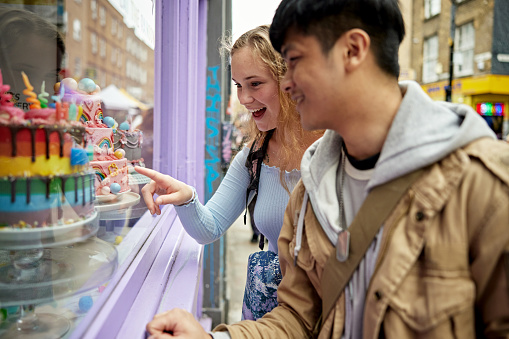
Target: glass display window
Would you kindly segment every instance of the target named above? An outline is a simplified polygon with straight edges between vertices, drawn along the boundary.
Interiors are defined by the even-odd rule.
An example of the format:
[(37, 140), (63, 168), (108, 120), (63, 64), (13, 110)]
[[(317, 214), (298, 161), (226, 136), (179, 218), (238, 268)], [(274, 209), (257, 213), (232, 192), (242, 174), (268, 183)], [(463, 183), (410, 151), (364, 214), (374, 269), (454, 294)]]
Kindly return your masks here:
[[(145, 325), (160, 307), (171, 307), (176, 299), (195, 312), (201, 312), (198, 300), (202, 248), (184, 232), (172, 207), (166, 206), (160, 216), (150, 216), (139, 192), (149, 179), (135, 172), (134, 165), (152, 168), (177, 176), (177, 165), (186, 155), (169, 152), (166, 147), (177, 149), (183, 132), (189, 133), (183, 140), (203, 139), (203, 135), (179, 130), (175, 107), (197, 107), (198, 94), (183, 96), (173, 86), (174, 71), (191, 86), (205, 82), (204, 74), (198, 76), (199, 60), (191, 64), (183, 58), (173, 61), (169, 56), (189, 48), (167, 49), (194, 40), (204, 42), (204, 2), (191, 6), (186, 18), (179, 15), (183, 13), (163, 11), (162, 4), (154, 1), (73, 0), (0, 1), (0, 304), (1, 311), (0, 337), (97, 338), (144, 332)], [(192, 170), (179, 166), (190, 178), (203, 171), (203, 153), (194, 154)], [(188, 17), (195, 28), (175, 40), (175, 32)], [(185, 124), (204, 124), (204, 117), (183, 112)], [(134, 312), (147, 301), (151, 303), (153, 312)], [(159, 49), (156, 54), (156, 35), (168, 35), (174, 40), (159, 40)], [(203, 43), (191, 47), (190, 53), (200, 53)], [(190, 286), (195, 286), (190, 293), (181, 293)], [(203, 184), (197, 183), (197, 191), (203, 190)], [(160, 281), (172, 282), (172, 289)], [(187, 273), (177, 276), (176, 268)], [(160, 112), (174, 111), (167, 117)], [(156, 29), (156, 12), (160, 23)], [(151, 288), (156, 280), (159, 288)]]

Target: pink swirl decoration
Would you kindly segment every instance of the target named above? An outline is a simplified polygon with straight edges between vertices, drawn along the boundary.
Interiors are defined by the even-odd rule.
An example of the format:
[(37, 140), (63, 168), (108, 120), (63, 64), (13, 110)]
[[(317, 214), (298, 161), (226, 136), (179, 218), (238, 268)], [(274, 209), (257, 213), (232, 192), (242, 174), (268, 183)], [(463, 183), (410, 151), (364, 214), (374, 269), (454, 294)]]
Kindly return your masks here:
[(14, 103), (10, 101), (12, 97), (12, 95), (6, 92), (10, 90), (10, 86), (7, 84), (3, 84), (3, 77), (0, 69), (0, 112), (4, 112), (8, 114), (10, 118), (15, 118), (24, 119), (24, 111), (16, 107), (14, 107)]

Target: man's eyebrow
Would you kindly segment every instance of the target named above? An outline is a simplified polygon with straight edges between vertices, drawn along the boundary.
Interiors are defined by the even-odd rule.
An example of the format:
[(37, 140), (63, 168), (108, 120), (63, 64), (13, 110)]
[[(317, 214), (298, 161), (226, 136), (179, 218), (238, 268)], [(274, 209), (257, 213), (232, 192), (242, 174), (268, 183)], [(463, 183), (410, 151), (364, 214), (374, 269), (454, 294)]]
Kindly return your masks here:
[(287, 52), (293, 48), (293, 46), (290, 42), (290, 44), (286, 45), (283, 46), (281, 50), (281, 54), (283, 58), (283, 59), (287, 57), (286, 56)]

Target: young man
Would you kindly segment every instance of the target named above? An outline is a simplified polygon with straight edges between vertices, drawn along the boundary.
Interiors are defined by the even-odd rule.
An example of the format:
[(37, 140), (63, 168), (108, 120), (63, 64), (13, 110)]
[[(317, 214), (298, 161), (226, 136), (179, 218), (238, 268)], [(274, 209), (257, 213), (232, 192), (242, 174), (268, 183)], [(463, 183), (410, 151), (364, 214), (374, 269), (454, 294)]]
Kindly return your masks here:
[[(276, 12), (271, 28), (271, 41), (288, 63), (288, 71), (281, 86), (297, 103), (303, 126), (308, 129), (329, 129), (322, 138), (307, 150), (302, 161), (302, 179), (291, 194), (278, 244), (283, 279), (278, 289), (279, 306), (257, 321), (218, 326), (213, 337), (252, 338), (307, 338), (317, 334), (319, 338), (464, 338), (509, 336), (509, 231), (509, 145), (495, 139), (494, 134), (479, 116), (468, 106), (432, 101), (415, 82), (398, 83), (398, 48), (404, 36), (404, 26), (397, 0), (283, 0)], [(336, 300), (330, 293), (336, 281), (328, 281), (325, 266), (329, 258), (345, 263), (360, 250), (353, 245), (358, 239), (349, 239), (347, 229), (355, 218), (365, 217), (370, 214), (386, 214), (356, 269)], [(390, 209), (364, 212), (363, 216), (357, 215), (368, 194), (417, 170), (421, 172)], [(147, 327), (152, 334), (167, 330), (184, 335), (196, 329), (191, 316), (178, 309), (156, 317)], [(384, 205), (383, 196), (373, 206)]]

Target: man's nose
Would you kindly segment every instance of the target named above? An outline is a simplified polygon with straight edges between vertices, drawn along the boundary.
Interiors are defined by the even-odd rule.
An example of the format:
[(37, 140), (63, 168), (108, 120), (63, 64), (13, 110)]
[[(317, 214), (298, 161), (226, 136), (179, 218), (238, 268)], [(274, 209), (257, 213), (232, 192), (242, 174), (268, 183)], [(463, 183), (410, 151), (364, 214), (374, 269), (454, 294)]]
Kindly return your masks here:
[(283, 77), (280, 84), (280, 89), (285, 92), (290, 93), (293, 85), (293, 83), (291, 79), (291, 77), (288, 71), (287, 71)]

